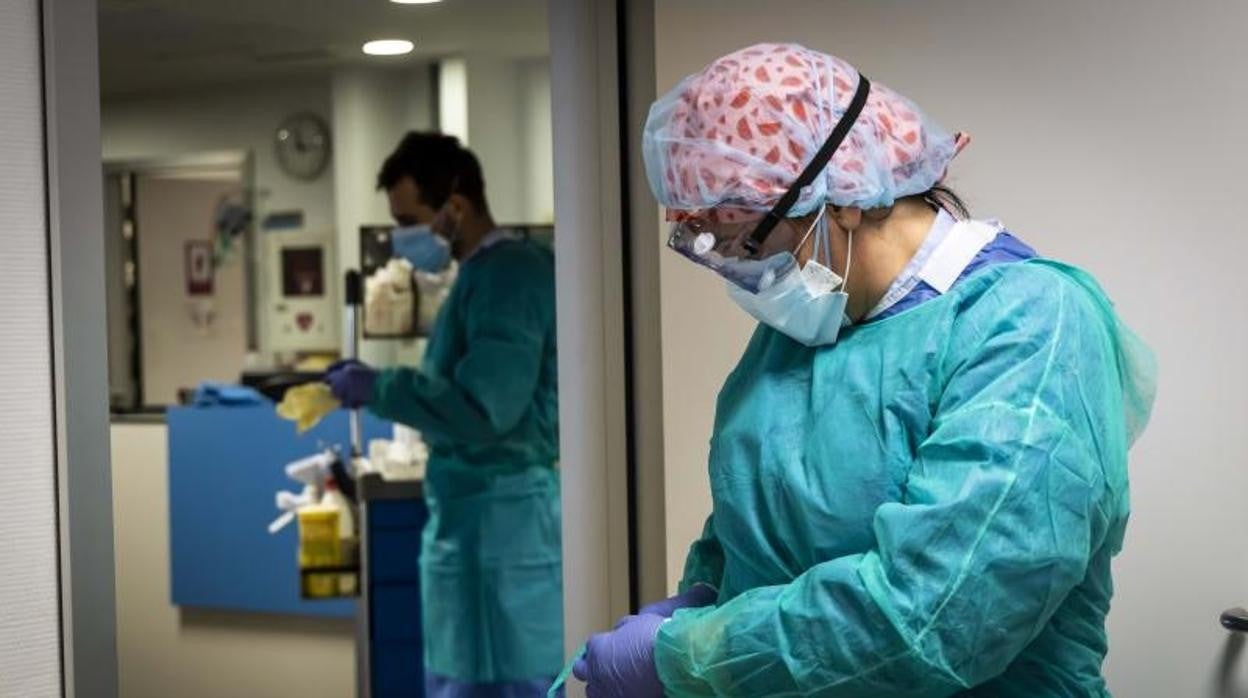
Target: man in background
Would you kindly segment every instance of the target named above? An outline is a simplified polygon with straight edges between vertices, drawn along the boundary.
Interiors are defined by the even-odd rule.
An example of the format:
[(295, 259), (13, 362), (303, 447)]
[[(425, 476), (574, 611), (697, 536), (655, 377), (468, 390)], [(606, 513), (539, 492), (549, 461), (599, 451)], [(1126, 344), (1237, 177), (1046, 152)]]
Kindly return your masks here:
[(432, 451), (424, 488), (431, 516), (422, 536), (421, 569), (427, 696), (544, 696), (562, 663), (562, 604), (559, 490), (554, 267), (551, 251), (519, 234), (497, 226), (490, 213), (480, 163), (454, 136), (414, 132), (407, 134), (380, 170), (377, 185), (388, 193), (392, 216), (402, 229), (405, 248), (420, 257), (444, 244), (460, 265), (458, 277), (435, 323), (421, 367), (373, 368), (354, 360), (334, 365), (326, 379), (337, 398), (350, 408), (365, 406), (378, 416), (419, 429)]

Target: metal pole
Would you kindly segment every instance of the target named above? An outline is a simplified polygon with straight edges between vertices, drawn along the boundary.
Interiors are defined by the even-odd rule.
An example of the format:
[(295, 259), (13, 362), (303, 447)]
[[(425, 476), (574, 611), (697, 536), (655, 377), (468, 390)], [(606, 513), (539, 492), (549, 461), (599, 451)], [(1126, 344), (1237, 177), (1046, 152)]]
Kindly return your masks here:
[[(362, 301), (361, 276), (357, 270), (348, 270), (345, 275), (345, 285), (344, 350), (345, 358), (352, 359), (359, 358), (359, 333), (358, 329), (359, 311)], [(351, 454), (352, 459), (362, 456), (362, 431), (360, 410), (357, 408), (350, 411), (349, 419)]]

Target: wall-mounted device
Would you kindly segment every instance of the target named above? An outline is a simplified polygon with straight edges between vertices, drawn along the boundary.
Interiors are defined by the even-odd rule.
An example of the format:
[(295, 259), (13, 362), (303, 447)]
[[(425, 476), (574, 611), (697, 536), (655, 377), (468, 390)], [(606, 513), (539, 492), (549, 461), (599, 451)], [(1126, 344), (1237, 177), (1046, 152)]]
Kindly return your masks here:
[(333, 235), (328, 233), (272, 232), (264, 235), (268, 293), (268, 309), (271, 347), (276, 351), (335, 351), (339, 348), (336, 283), (337, 270)]

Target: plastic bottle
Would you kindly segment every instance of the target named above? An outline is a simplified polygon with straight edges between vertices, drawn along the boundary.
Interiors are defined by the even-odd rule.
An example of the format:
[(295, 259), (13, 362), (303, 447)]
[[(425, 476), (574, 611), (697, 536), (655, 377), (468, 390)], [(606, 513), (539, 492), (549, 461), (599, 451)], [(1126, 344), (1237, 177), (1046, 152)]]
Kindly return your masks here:
[(331, 477), (326, 481), (324, 494), (319, 506), (337, 511), (338, 515), (338, 523), (339, 539), (344, 540), (354, 539), (356, 534), (354, 518), (348, 501), (339, 489), (335, 480)]
[[(331, 477), (326, 481), (325, 492), (319, 505), (323, 508), (337, 513), (340, 558), (338, 564), (345, 567), (354, 566), (358, 559), (358, 540), (356, 536), (355, 522), (351, 507), (348, 501), (339, 489), (335, 480)], [(355, 596), (358, 592), (358, 575), (354, 572), (341, 572), (334, 577), (337, 596)]]

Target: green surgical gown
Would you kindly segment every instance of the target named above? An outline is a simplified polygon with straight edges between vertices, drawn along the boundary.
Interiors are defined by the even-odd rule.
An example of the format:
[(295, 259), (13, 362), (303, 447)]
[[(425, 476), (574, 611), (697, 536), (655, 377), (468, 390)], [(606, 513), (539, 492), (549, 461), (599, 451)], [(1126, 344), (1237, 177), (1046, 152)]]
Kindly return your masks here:
[(1104, 623), (1112, 593), (1110, 558), (1121, 549), (1128, 512), (1127, 451), (1151, 410), (1155, 372), (1152, 355), (1119, 321), (1104, 294), (1087, 274), (1052, 261), (989, 266), (959, 283), (947, 294), (884, 320), (846, 330), (837, 344), (812, 350), (761, 326), (720, 393), (709, 461), (713, 506), (703, 537), (690, 549), (682, 588), (704, 582), (720, 590), (717, 606), (680, 611), (658, 631), (656, 664), (669, 696), (1108, 696), (1100, 668), (1107, 649)]
[(562, 605), (559, 491), (557, 472), (558, 442), (554, 275), (553, 257), (548, 249), (530, 241), (506, 240), (484, 250), (466, 262), (439, 315), (420, 369), (396, 368), (380, 371), (369, 409), (381, 416), (419, 429), (432, 450), (424, 489), (431, 514), (422, 539), (421, 574), (427, 670), (441, 676), (471, 682), (499, 682), (554, 677), (562, 664)]

